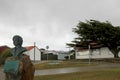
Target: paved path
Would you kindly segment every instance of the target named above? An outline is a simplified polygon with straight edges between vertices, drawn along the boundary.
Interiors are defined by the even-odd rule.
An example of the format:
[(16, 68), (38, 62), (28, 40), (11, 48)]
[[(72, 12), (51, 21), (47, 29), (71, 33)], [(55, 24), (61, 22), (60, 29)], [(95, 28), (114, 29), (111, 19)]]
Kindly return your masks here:
[[(106, 64), (101, 64), (97, 66), (81, 67), (78, 67), (74, 68), (76, 67), (72, 68), (64, 68), (54, 69), (40, 70), (36, 70), (35, 72), (35, 76), (40, 75), (46, 75), (59, 74), (66, 73), (79, 72), (87, 71), (94, 70), (100, 70), (105, 69), (116, 68), (120, 68), (120, 64), (112, 63), (108, 63)], [(4, 69), (0, 68), (0, 80), (4, 80), (4, 75), (3, 70)]]
[(68, 68), (63, 68), (55, 69), (41, 70), (36, 70), (35, 72), (35, 76), (40, 75), (46, 75), (59, 74), (66, 73), (79, 72), (87, 71), (94, 70), (100, 70), (105, 69), (116, 68), (120, 68), (120, 64), (116, 64), (111, 63), (107, 64), (103, 64), (96, 66), (82, 67)]

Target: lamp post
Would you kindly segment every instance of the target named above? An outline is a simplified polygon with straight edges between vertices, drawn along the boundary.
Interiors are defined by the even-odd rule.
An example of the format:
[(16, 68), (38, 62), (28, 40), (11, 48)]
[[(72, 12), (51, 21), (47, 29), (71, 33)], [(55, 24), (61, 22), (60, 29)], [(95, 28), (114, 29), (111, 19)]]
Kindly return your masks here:
[(88, 45), (89, 53), (89, 65), (91, 62), (91, 53), (90, 48), (90, 44)]
[(48, 59), (48, 52), (49, 46), (46, 46), (47, 52), (47, 61)]

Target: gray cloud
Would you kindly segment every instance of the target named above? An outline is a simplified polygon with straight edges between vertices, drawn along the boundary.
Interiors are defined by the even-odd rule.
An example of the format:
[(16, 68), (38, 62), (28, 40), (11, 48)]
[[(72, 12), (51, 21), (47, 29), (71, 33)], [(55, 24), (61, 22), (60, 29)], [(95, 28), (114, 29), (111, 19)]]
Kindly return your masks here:
[(120, 25), (119, 21), (120, 21), (119, 15), (120, 13), (120, 9), (119, 0), (74, 0), (0, 0), (0, 45), (4, 45), (13, 46), (12, 44), (12, 40), (11, 39), (13, 35), (17, 34), (21, 35), (24, 39), (24, 46), (33, 45), (34, 42), (38, 43), (37, 44), (37, 46), (45, 48), (46, 44), (50, 46), (50, 49), (63, 50), (67, 50), (65, 44), (66, 43), (72, 41), (73, 39), (76, 35), (73, 33), (72, 32), (72, 28), (76, 26), (79, 21), (85, 21), (85, 19), (94, 19), (102, 21), (106, 21), (106, 20), (110, 21), (115, 25)]

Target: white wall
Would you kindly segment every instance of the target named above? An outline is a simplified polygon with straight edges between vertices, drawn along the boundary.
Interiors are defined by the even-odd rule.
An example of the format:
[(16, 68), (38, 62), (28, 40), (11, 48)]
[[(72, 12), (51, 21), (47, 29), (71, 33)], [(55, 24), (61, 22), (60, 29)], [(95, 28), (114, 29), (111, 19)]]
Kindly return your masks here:
[[(41, 53), (38, 48), (35, 47), (35, 61), (41, 61)], [(31, 50), (26, 52), (25, 54), (29, 55), (31, 60), (34, 60), (34, 48), (32, 49)]]
[(90, 50), (90, 54), (89, 51), (89, 50), (78, 52), (76, 52), (76, 59), (88, 59), (89, 58), (89, 53), (90, 55), (90, 58), (113, 58), (114, 56), (111, 52), (107, 47), (103, 47), (105, 48), (95, 49), (92, 53)]
[(85, 50), (87, 51), (76, 52), (76, 56), (75, 54), (76, 58), (77, 59), (88, 59), (89, 57), (89, 50)]
[(102, 48), (97, 51), (98, 52), (95, 56), (95, 52), (93, 52), (93, 57), (91, 58), (113, 58), (114, 56), (110, 50), (106, 47), (105, 47), (103, 48)]
[(118, 56), (120, 57), (120, 50)]

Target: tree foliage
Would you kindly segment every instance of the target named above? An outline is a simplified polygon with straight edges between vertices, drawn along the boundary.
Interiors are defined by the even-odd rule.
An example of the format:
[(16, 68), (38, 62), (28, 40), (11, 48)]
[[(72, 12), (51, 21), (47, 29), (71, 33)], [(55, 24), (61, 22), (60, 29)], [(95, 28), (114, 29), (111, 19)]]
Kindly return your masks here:
[(114, 57), (118, 57), (119, 49), (117, 48), (120, 44), (120, 27), (118, 26), (113, 26), (110, 22), (106, 21), (107, 22), (102, 22), (95, 20), (86, 20), (86, 22), (81, 22), (81, 20), (75, 28), (73, 28), (73, 32), (77, 34), (79, 36), (73, 41), (71, 42), (73, 43), (69, 43), (66, 45), (73, 47), (77, 46), (75, 45), (80, 45), (80, 44), (84, 46), (85, 44), (86, 46), (84, 47), (86, 47), (90, 44), (91, 40), (92, 42), (96, 42), (100, 44), (104, 44), (104, 46), (108, 47), (112, 52), (114, 55)]
[(0, 59), (0, 64), (3, 64), (7, 57), (8, 57), (12, 56), (11, 51), (11, 49), (7, 49), (1, 54)]
[(11, 51), (11, 49), (7, 49), (2, 53), (1, 57), (8, 57), (12, 56)]

